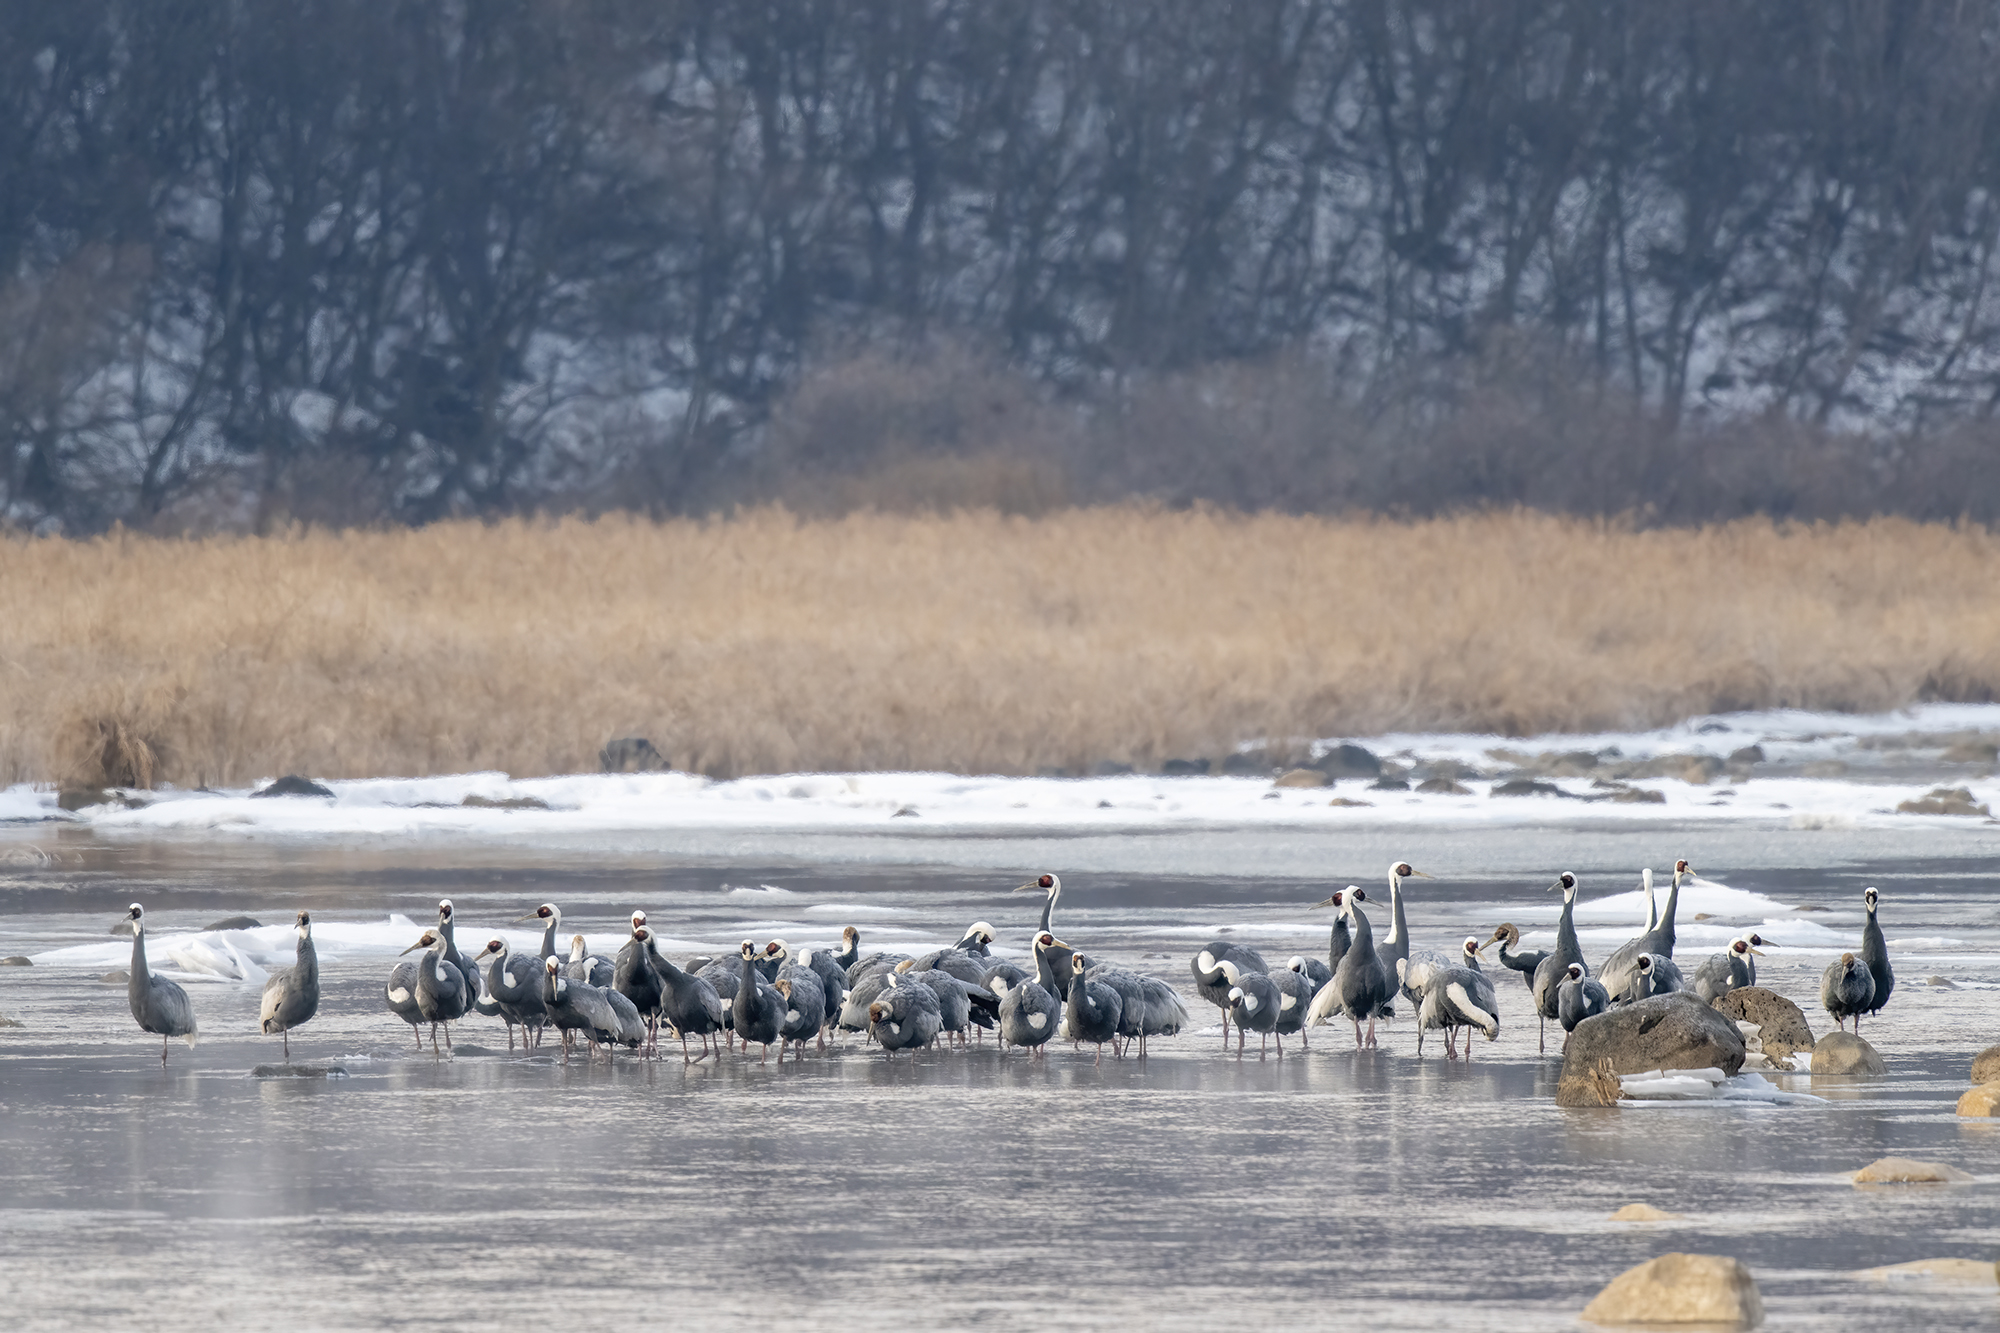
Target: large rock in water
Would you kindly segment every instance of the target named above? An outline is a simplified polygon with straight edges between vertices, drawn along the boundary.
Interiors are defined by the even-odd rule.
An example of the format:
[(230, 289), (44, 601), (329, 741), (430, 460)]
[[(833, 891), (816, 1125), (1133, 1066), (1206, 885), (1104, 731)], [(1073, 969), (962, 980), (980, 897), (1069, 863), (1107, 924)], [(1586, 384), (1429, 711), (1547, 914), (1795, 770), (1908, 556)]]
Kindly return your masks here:
[(1619, 1076), (1657, 1070), (1718, 1068), (1728, 1077), (1740, 1071), (1747, 1054), (1747, 1045), (1735, 1022), (1689, 993), (1679, 992), (1644, 999), (1583, 1020), (1566, 1041), (1562, 1079), (1581, 1078), (1600, 1066)]
[(1604, 1288), (1581, 1313), (1584, 1320), (1607, 1325), (1692, 1324), (1748, 1329), (1762, 1322), (1763, 1312), (1760, 1295), (1748, 1268), (1734, 1257), (1668, 1253), (1624, 1272)]
[(1963, 1094), (1956, 1104), (1955, 1113), (1962, 1117), (1992, 1117), (2000, 1113), (2000, 1082), (1989, 1082), (1975, 1086)]
[(1880, 1055), (1870, 1043), (1851, 1033), (1838, 1031), (1832, 1034), (1826, 1034), (1815, 1044), (1810, 1071), (1816, 1075), (1840, 1075), (1879, 1076), (1886, 1073), (1886, 1066)]
[(1972, 1083), (1979, 1084), (2000, 1081), (2000, 1044), (1987, 1048), (1974, 1058), (1971, 1068), (1970, 1075)]
[(1774, 1059), (1782, 1059), (1798, 1052), (1810, 1052), (1815, 1048), (1816, 1041), (1804, 1013), (1794, 1002), (1768, 988), (1754, 986), (1734, 989), (1717, 999), (1714, 1006), (1718, 1012), (1733, 1020), (1752, 1023), (1760, 1028), (1759, 1038), (1764, 1053)]
[(1943, 1184), (1966, 1183), (1973, 1181), (1973, 1176), (1949, 1164), (1897, 1157), (1884, 1157), (1855, 1172), (1851, 1180), (1857, 1185), (1900, 1184)]

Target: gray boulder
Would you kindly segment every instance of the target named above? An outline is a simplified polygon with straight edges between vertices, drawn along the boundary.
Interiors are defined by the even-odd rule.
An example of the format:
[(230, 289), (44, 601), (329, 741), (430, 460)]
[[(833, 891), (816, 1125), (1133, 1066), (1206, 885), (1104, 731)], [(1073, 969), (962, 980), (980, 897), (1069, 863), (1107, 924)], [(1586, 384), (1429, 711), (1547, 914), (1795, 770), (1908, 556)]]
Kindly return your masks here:
[(1816, 1075), (1880, 1076), (1887, 1073), (1885, 1062), (1871, 1044), (1851, 1033), (1838, 1031), (1821, 1037), (1814, 1047), (1810, 1071)]
[(222, 918), (207, 925), (203, 929), (209, 932), (258, 929), (262, 927), (262, 923), (254, 917), (240, 915)]
[(1355, 778), (1374, 779), (1383, 775), (1380, 758), (1362, 746), (1345, 743), (1336, 746), (1320, 757), (1312, 766), (1320, 769), (1331, 778)]
[(334, 793), (326, 787), (300, 775), (292, 774), (278, 778), (265, 788), (251, 793), (252, 798), (269, 798), (293, 796), (333, 797)]
[(1750, 986), (1731, 990), (1715, 1001), (1715, 1010), (1734, 1021), (1748, 1022), (1757, 1025), (1763, 1053), (1775, 1060), (1814, 1050), (1816, 1040), (1802, 1010), (1786, 997), (1764, 987)]
[(21, 967), (32, 966), (32, 959), (22, 954), (0, 958), (0, 967), (9, 966)]
[(649, 739), (641, 737), (625, 737), (611, 740), (600, 750), (600, 767), (602, 772), (643, 772), (666, 771), (669, 767), (668, 761)]
[(1618, 1076), (1657, 1070), (1717, 1068), (1730, 1077), (1739, 1072), (1747, 1055), (1747, 1045), (1736, 1023), (1689, 993), (1677, 992), (1643, 999), (1582, 1020), (1565, 1043), (1563, 1079), (1583, 1079), (1591, 1070), (1604, 1069)]

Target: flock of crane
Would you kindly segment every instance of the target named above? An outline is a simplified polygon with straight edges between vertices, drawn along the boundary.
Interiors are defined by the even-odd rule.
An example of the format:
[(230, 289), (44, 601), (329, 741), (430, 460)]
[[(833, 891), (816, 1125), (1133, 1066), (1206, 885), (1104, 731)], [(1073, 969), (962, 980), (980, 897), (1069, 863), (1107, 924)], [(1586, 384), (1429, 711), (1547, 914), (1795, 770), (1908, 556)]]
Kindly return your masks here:
[[(497, 934), (470, 955), (459, 949), (451, 901), (391, 970), (383, 991), (385, 1007), (410, 1025), (419, 1049), (428, 1023), (433, 1054), (451, 1043), (450, 1024), (477, 1013), (506, 1024), (510, 1050), (538, 1046), (546, 1029), (557, 1030), (565, 1064), (579, 1039), (590, 1053), (622, 1047), (657, 1056), (661, 1030), (680, 1040), (686, 1062), (754, 1044), (804, 1058), (809, 1043), (824, 1051), (828, 1034), (862, 1032), (890, 1055), (946, 1042), (964, 1045), (993, 1029), (1001, 1045), (1039, 1055), (1058, 1037), (1123, 1056), (1129, 1044), (1180, 1032), (1190, 1017), (1181, 996), (1163, 980), (1077, 953), (1052, 932), (1061, 879), (1046, 873), (1015, 890), (1045, 895), (1027, 966), (991, 955), (994, 928), (976, 921), (954, 945), (918, 956), (861, 952), (859, 931), (846, 927), (839, 952), (744, 940), (736, 955), (675, 963), (663, 955), (643, 910), (632, 913), (630, 935), (614, 958), (590, 954), (580, 934), (559, 954), (562, 911), (547, 903), (518, 919), (544, 926), (538, 953), (519, 953)], [(1642, 932), (1591, 969), (1573, 926), (1578, 877), (1565, 871), (1548, 887), (1564, 896), (1553, 950), (1521, 952), (1519, 930), (1504, 922), (1484, 941), (1468, 936), (1456, 952), (1411, 951), (1403, 898), (1404, 880), (1431, 877), (1400, 861), (1388, 870), (1390, 933), (1377, 945), (1361, 888), (1351, 885), (1316, 905), (1337, 908), (1326, 960), (1300, 955), (1273, 969), (1257, 951), (1224, 939), (1205, 945), (1191, 960), (1196, 991), (1221, 1011), (1224, 1048), (1234, 1025), (1238, 1060), (1251, 1032), (1260, 1036), (1260, 1056), (1287, 1037), (1343, 1017), (1352, 1024), (1357, 1048), (1376, 1045), (1375, 1024), (1404, 999), (1415, 1009), (1420, 1057), (1425, 1033), (1443, 1031), (1448, 1059), (1472, 1055), (1471, 1031), (1497, 1039), (1501, 1008), (1481, 957), (1496, 944), (1502, 966), (1523, 975), (1541, 1023), (1543, 1051), (1551, 1018), (1567, 1030), (1615, 1005), (1684, 989), (1707, 1002), (1755, 981), (1761, 937), (1745, 932), (1686, 974), (1674, 960), (1675, 921), (1682, 884), (1695, 873), (1679, 859), (1664, 906), (1657, 903), (1650, 869), (1641, 873), (1648, 914)], [(1822, 1005), (1842, 1025), (1883, 1008), (1895, 984), (1870, 887), (1860, 954), (1844, 953), (1822, 976)], [(141, 1030), (162, 1036), (162, 1063), (172, 1037), (195, 1044), (197, 1021), (185, 989), (148, 969), (143, 906), (132, 904), (128, 1002)], [(320, 987), (309, 912), (297, 913), (295, 965), (270, 974), (261, 997), (260, 1030), (283, 1038), (317, 1013)]]

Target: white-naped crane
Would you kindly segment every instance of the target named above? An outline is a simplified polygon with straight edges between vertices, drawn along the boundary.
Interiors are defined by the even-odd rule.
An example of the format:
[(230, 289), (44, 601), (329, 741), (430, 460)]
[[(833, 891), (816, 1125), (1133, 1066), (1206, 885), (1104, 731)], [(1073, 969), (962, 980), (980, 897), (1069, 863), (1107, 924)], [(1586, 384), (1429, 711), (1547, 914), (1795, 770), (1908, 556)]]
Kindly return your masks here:
[(169, 1039), (179, 1037), (192, 1049), (196, 1044), (198, 1034), (196, 1017), (187, 993), (178, 983), (151, 973), (146, 952), (144, 910), (142, 904), (134, 903), (126, 910), (133, 941), (127, 985), (129, 1008), (141, 1031), (162, 1036), (162, 1065), (166, 1065)]
[(1547, 889), (1562, 892), (1563, 902), (1557, 928), (1556, 947), (1542, 958), (1534, 973), (1533, 994), (1540, 1023), (1539, 1051), (1546, 1054), (1546, 1027), (1549, 1020), (1557, 1017), (1560, 986), (1572, 964), (1582, 965), (1587, 976), (1590, 969), (1584, 959), (1574, 924), (1574, 907), (1581, 883), (1573, 872), (1563, 871)]
[(263, 987), (260, 1006), (260, 1029), (266, 1035), (282, 1035), (285, 1059), (289, 1060), (289, 1031), (315, 1017), (320, 997), (316, 951), (312, 940), (310, 913), (303, 909), (297, 913), (295, 959), (293, 966), (271, 972)]

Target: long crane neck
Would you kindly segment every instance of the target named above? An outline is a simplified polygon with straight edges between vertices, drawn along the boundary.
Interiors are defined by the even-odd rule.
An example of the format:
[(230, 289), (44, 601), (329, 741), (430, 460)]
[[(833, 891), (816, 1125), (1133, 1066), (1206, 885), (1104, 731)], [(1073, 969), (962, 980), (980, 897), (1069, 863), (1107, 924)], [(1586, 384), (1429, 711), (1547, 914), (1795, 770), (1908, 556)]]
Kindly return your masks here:
[(133, 925), (133, 942), (131, 963), (129, 969), (129, 977), (134, 988), (143, 989), (150, 978), (150, 973), (144, 939), (144, 930), (143, 921), (134, 920)]
[(1375, 952), (1371, 925), (1366, 915), (1356, 907), (1350, 907), (1350, 914), (1352, 937), (1350, 951), (1365, 957), (1373, 956)]
[(559, 912), (552, 912), (545, 929), (539, 956), (544, 959), (556, 956), (556, 936), (560, 926), (561, 917)]
[(1664, 943), (1664, 948), (1653, 950), (1670, 957), (1676, 940), (1675, 921), (1683, 873), (1677, 868), (1673, 877), (1665, 907), (1654, 930)]
[(1581, 951), (1573, 920), (1575, 893), (1573, 889), (1565, 892), (1564, 900), (1559, 919), (1557, 935), (1558, 954), (1569, 960), (1581, 959)]
[(1052, 914), (1061, 889), (1059, 885), (1051, 889), (1046, 899), (1040, 922), (1039, 933), (1053, 933), (1052, 926)]
[(1391, 927), (1384, 944), (1392, 951), (1407, 940), (1406, 918), (1401, 886), (1401, 876), (1392, 870), (1389, 876), (1389, 883), (1391, 902)]
[(1643, 933), (1650, 933), (1658, 924), (1658, 906), (1651, 872), (1649, 868), (1642, 876), (1642, 882), (1646, 906), (1646, 923)]

